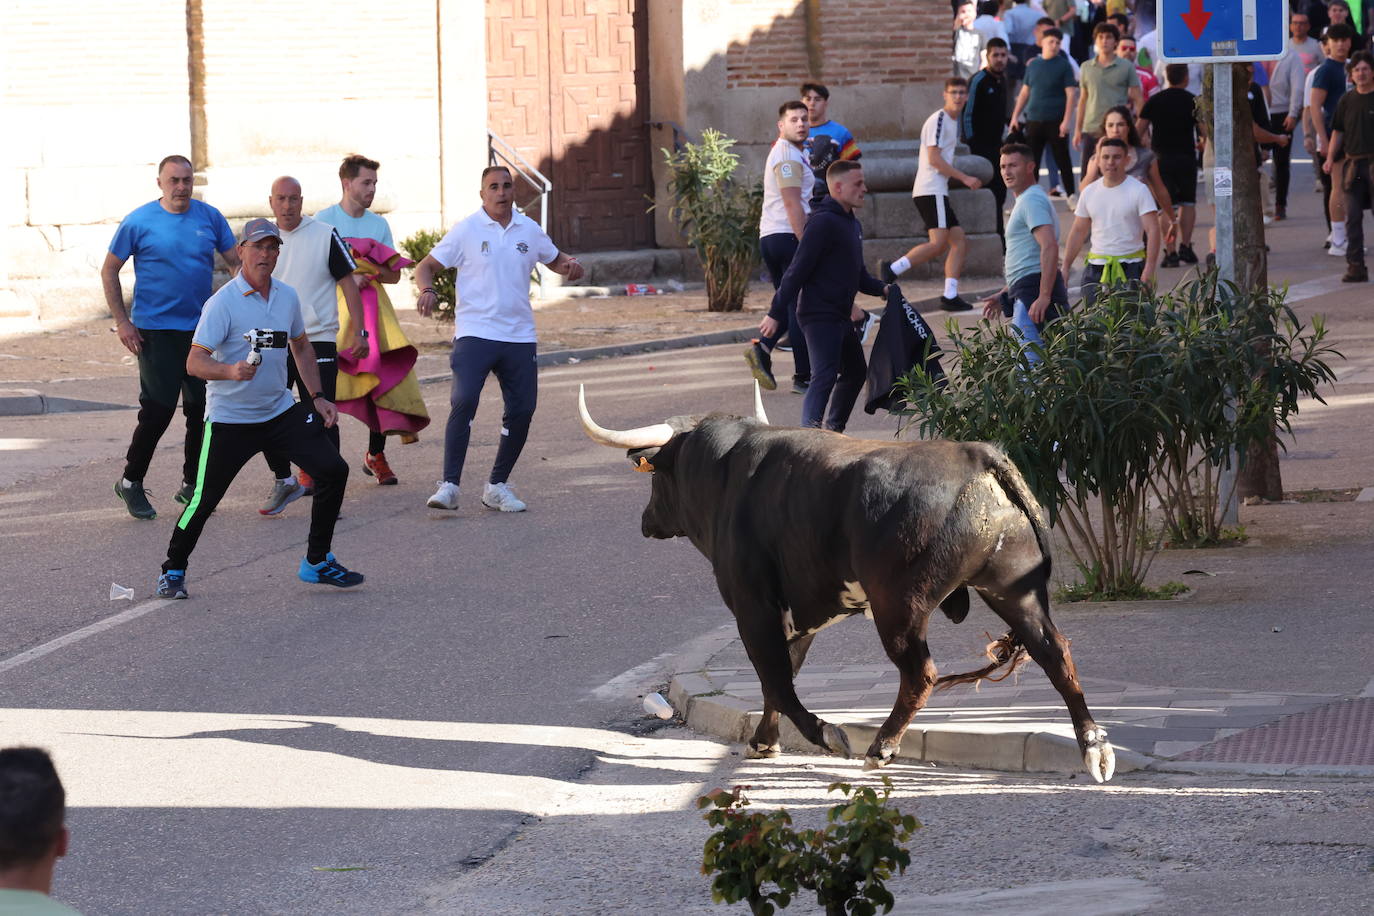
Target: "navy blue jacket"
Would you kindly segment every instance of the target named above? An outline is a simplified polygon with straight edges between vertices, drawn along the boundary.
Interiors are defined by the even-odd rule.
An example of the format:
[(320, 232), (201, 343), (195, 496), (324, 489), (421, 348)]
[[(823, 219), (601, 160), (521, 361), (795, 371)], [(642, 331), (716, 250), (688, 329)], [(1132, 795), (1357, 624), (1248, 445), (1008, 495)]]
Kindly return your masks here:
[(863, 264), (862, 232), (858, 220), (832, 198), (828, 197), (812, 210), (796, 252), (784, 274), (770, 309), (770, 316), (779, 321), (785, 321), (785, 304), (797, 297), (797, 315), (800, 323), (819, 320), (849, 320), (856, 293), (860, 291), (873, 296), (883, 296), (884, 284), (870, 275)]

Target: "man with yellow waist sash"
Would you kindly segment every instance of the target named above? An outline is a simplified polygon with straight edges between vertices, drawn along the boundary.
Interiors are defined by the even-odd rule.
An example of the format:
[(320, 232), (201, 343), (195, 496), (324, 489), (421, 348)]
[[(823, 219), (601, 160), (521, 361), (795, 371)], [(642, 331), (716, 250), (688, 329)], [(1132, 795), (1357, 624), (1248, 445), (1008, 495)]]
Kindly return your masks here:
[(1086, 241), (1088, 248), (1080, 288), (1084, 305), (1092, 306), (1104, 288), (1153, 283), (1161, 240), (1158, 210), (1151, 191), (1145, 184), (1126, 174), (1127, 147), (1124, 141), (1110, 137), (1098, 143), (1096, 154), (1101, 177), (1081, 190), (1073, 224), (1064, 247), (1063, 273), (1067, 277)]

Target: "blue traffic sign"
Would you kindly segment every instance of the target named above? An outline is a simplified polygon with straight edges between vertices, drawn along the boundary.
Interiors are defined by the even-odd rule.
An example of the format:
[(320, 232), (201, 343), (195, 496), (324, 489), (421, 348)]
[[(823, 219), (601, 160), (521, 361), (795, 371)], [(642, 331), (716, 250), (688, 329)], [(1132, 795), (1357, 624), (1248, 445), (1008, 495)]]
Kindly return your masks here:
[(1277, 59), (1286, 48), (1288, 8), (1287, 0), (1160, 0), (1157, 10), (1160, 54), (1166, 61), (1218, 63)]

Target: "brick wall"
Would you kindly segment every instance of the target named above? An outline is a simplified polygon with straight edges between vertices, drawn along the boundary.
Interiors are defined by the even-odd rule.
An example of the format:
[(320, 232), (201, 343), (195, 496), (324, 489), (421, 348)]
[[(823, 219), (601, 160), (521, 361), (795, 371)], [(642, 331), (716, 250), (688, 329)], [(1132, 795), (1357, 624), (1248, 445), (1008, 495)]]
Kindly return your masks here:
[(947, 4), (939, 0), (820, 0), (818, 22), (820, 72), (811, 72), (804, 2), (797, 0), (736, 0), (730, 3), (730, 18), (748, 29), (729, 43), (726, 58), (727, 87), (731, 89), (793, 86), (808, 75), (822, 80), (830, 86), (908, 84), (941, 80), (950, 73), (950, 30), (952, 18)]

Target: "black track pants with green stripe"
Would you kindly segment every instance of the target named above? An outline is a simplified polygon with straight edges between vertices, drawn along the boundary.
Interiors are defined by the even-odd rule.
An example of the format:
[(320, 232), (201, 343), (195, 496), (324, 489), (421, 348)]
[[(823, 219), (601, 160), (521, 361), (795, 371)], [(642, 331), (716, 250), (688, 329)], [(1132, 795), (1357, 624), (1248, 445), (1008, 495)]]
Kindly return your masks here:
[(243, 466), (256, 454), (266, 451), (276, 451), (307, 472), (316, 481), (306, 558), (319, 563), (329, 551), (344, 493), (349, 468), (326, 433), (319, 416), (297, 403), (276, 417), (261, 423), (238, 424), (206, 422), (201, 448), (194, 496), (181, 515), (173, 531), (163, 570), (184, 570), (206, 522)]

